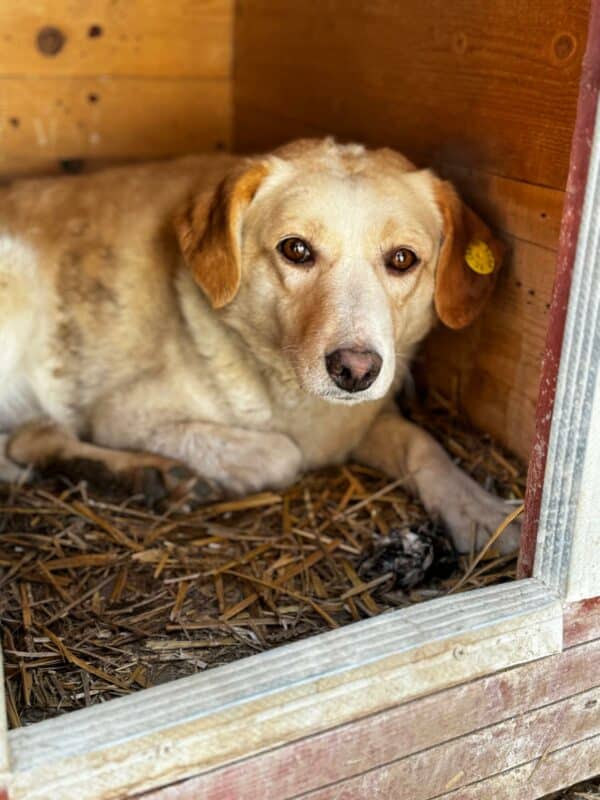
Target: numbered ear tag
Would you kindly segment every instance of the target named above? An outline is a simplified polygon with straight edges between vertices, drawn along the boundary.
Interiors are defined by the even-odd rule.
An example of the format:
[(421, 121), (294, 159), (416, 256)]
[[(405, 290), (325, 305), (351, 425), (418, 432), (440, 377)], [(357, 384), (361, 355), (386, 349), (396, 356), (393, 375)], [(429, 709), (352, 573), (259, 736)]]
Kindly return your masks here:
[(487, 244), (481, 240), (473, 240), (467, 247), (465, 254), (465, 261), (471, 270), (481, 275), (487, 275), (493, 273), (495, 268), (495, 261), (493, 253)]

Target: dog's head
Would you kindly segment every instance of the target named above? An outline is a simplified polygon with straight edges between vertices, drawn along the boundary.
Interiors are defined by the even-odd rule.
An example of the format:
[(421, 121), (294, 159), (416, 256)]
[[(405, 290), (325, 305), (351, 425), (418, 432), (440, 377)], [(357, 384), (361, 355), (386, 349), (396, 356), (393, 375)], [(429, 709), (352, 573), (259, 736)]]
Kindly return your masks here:
[(248, 160), (221, 182), (215, 192), (201, 194), (175, 219), (180, 246), (196, 280), (212, 304), (259, 347), (276, 348), (290, 364), (300, 385), (308, 392), (335, 401), (354, 402), (381, 398), (390, 388), (400, 360), (405, 364), (415, 345), (427, 333), (437, 315), (449, 328), (462, 328), (477, 316), (492, 290), (504, 249), (482, 221), (460, 201), (452, 187), (427, 170), (418, 170), (401, 155), (386, 149), (370, 151), (359, 145), (339, 145), (329, 139), (297, 141), (264, 158)]

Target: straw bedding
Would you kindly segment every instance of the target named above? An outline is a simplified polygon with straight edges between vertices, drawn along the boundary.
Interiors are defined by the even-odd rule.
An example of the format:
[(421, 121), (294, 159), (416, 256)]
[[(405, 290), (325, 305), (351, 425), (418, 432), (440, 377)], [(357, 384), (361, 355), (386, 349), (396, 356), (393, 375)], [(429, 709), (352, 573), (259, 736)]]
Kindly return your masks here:
[[(307, 475), (283, 494), (268, 493), (188, 511), (180, 506), (156, 511), (146, 509), (142, 497), (118, 498), (104, 497), (83, 482), (74, 485), (59, 475), (41, 479), (31, 486), (0, 486), (0, 604), (9, 722), (14, 728), (206, 669), (407, 604), (515, 578), (515, 558), (497, 556), (492, 545), (484, 554), (456, 557), (442, 529), (404, 489), (403, 484), (354, 463)], [(415, 414), (416, 421), (432, 430), (456, 460), (483, 485), (520, 506), (524, 494), (524, 466), (487, 438), (469, 429), (439, 396), (428, 409)]]
[(569, 789), (558, 792), (548, 796), (542, 800), (600, 800), (600, 777), (590, 781), (587, 781)]

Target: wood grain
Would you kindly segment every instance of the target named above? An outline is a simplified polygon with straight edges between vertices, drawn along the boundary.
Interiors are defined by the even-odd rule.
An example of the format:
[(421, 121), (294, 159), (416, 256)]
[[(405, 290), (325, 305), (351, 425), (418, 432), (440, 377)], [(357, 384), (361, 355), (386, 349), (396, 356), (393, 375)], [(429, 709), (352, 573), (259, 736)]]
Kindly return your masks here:
[(600, 687), (532, 712), (520, 714), (508, 721), (492, 726), (403, 759), (386, 764), (380, 768), (327, 788), (299, 795), (307, 800), (360, 800), (367, 797), (413, 800), (429, 800), (447, 792), (515, 767), (594, 736), (600, 736)]
[(228, 80), (194, 79), (183, 81), (167, 79), (56, 78), (40, 79), (0, 78), (0, 119), (17, 119), (18, 125), (6, 124), (0, 128), (0, 174), (12, 174), (43, 171), (60, 159), (149, 158), (217, 148), (227, 147), (230, 140), (230, 112), (231, 88)]
[[(0, 3), (0, 62), (2, 74), (13, 76), (92, 77), (98, 75), (160, 77), (230, 77), (232, 60), (233, 14), (233, 0), (202, 0), (195, 2), (176, 0), (166, 3), (159, 0), (129, 0), (125, 3), (108, 0), (31, 0), (25, 3)], [(61, 48), (54, 54), (44, 54), (37, 42), (41, 29), (55, 27), (65, 37)]]
[(600, 597), (566, 604), (564, 608), (564, 647), (571, 647), (577, 644), (600, 638)]
[(314, 127), (347, 138), (394, 146), (423, 163), (458, 164), (563, 190), (566, 180), (588, 16), (588, 0), (512, 0), (508, 2), (465, 0), (449, 3), (442, 0), (373, 0), (328, 0), (305, 2), (261, 0), (241, 0), (236, 21), (235, 109), (237, 145), (244, 150), (262, 149)]
[(535, 416), (540, 364), (544, 350), (547, 321), (554, 279), (555, 253), (538, 245), (505, 236), (510, 246), (510, 254), (502, 271), (493, 297), (479, 319), (469, 328), (455, 332), (439, 326), (430, 336), (424, 345), (418, 370), (429, 386), (439, 389), (454, 401), (477, 427), (490, 433), (511, 450), (524, 458), (528, 458), (535, 425)]
[(445, 165), (441, 165), (437, 172), (443, 177), (452, 181), (466, 203), (473, 207), (491, 227), (514, 238), (556, 251), (560, 230), (565, 192), (558, 190), (504, 178), (474, 169)]
[(441, 795), (437, 800), (481, 800), (489, 798), (496, 800), (536, 800), (554, 791), (597, 775), (600, 770), (600, 736), (595, 736), (570, 746), (550, 753), (544, 757), (514, 768), (465, 788)]
[[(479, 745), (489, 746), (503, 731), (506, 736), (521, 736), (511, 757), (506, 754), (507, 739), (498, 746), (499, 759), (496, 764), (520, 763), (528, 729), (539, 746), (545, 734), (536, 732), (535, 721), (558, 715), (568, 714), (577, 731), (576, 711), (581, 705), (581, 699), (599, 679), (591, 666), (600, 658), (600, 640), (560, 654), (405, 704), (385, 712), (283, 747), (148, 795), (150, 800), (189, 800), (198, 796), (217, 800), (255, 800), (281, 800), (297, 796), (300, 787), (309, 792), (326, 785), (344, 786), (343, 780), (403, 759), (408, 772), (421, 765), (419, 774), (429, 793), (431, 776), (442, 770), (445, 774), (437, 785), (449, 781), (463, 769), (463, 762), (476, 762), (475, 750), (469, 753), (466, 746), (477, 741), (468, 735), (480, 729)], [(419, 790), (411, 782), (395, 792), (377, 794), (371, 789), (351, 796), (414, 800)], [(543, 715), (531, 716), (523, 724), (521, 716), (545, 708)], [(588, 717), (598, 706), (585, 707), (591, 696), (582, 704)], [(338, 797), (325, 791), (316, 797)], [(495, 794), (482, 794), (477, 798), (495, 798)], [(481, 762), (479, 768), (486, 771), (489, 763)], [(580, 698), (571, 704), (571, 700), (559, 701), (574, 696)], [(450, 743), (451, 749), (444, 750), (443, 743)], [(485, 776), (494, 772), (491, 765)]]

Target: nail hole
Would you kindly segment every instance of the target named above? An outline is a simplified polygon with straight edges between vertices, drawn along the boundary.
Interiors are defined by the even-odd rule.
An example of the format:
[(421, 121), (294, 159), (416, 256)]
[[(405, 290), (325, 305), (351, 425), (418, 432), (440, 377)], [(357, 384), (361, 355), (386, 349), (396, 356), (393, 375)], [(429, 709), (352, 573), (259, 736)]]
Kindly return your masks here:
[(83, 159), (74, 158), (72, 159), (64, 159), (60, 160), (59, 164), (61, 169), (64, 173), (73, 175), (78, 174), (82, 172), (84, 168), (84, 163)]
[(88, 38), (97, 38), (103, 35), (103, 28), (97, 24), (92, 24), (88, 29)]
[(18, 117), (10, 117), (9, 120), (10, 125), (15, 128), (18, 128), (20, 124), (20, 121)]
[(94, 93), (90, 93), (89, 95), (88, 93), (88, 101), (91, 103), (95, 103), (99, 101), (99, 97), (98, 95)]

